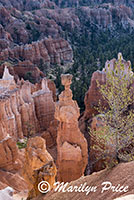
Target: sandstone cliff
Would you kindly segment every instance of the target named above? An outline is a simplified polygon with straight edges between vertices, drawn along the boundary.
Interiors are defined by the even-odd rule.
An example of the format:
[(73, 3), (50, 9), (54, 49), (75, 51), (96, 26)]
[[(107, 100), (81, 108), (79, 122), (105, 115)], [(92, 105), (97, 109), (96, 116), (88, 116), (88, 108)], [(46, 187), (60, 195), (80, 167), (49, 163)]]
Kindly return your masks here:
[(18, 157), (18, 151), (15, 140), (10, 137), (6, 136), (8, 137), (6, 137), (2, 140), (1, 141), (0, 146), (0, 150), (2, 157), (1, 155), (0, 162), (0, 169), (3, 169), (7, 171), (11, 171), (18, 170), (20, 167), (22, 163), (19, 162)]
[[(91, 24), (96, 24), (97, 28), (101, 29), (103, 28), (108, 29), (106, 28), (113, 30), (114, 26), (115, 28), (117, 24), (121, 24), (125, 30), (126, 29), (130, 26), (130, 27), (132, 26), (133, 28), (132, 19), (133, 13), (131, 8), (124, 5), (124, 4), (117, 6), (110, 4), (102, 4), (102, 6), (97, 6), (93, 8), (87, 7), (81, 7), (81, 12), (83, 12), (85, 14), (87, 23), (90, 21)], [(127, 21), (128, 23), (125, 22)]]
[[(54, 16), (53, 13), (53, 8), (57, 6), (53, 2), (49, 1), (43, 1), (36, 4), (35, 1), (29, 1), (24, 4), (23, 0), (19, 2), (13, 1), (1, 1), (0, 8), (0, 24), (1, 22), (0, 31), (0, 59), (1, 63), (7, 61), (16, 66), (16, 72), (18, 72), (19, 78), (22, 71), (26, 73), (33, 70), (36, 77), (35, 81), (38, 81), (36, 73), (40, 73), (35, 69), (29, 68), (33, 65), (33, 68), (38, 66), (40, 67), (43, 62), (44, 66), (41, 70), (45, 71), (48, 66), (57, 64), (59, 65), (64, 63), (66, 66), (72, 65), (73, 60), (73, 56), (72, 49), (68, 41), (63, 38), (63, 32), (58, 24), (60, 21), (59, 15), (62, 16), (57, 10)], [(67, 15), (70, 13), (69, 11), (64, 18), (63, 23), (65, 26), (66, 21), (70, 22), (71, 17)], [(20, 68), (17, 66), (24, 67), (25, 64), (26, 69)], [(34, 9), (35, 13), (31, 11)], [(58, 19), (55, 21), (56, 17)], [(66, 16), (68, 19), (66, 20)], [(51, 15), (51, 17), (48, 16)]]
[(1, 136), (7, 134), (8, 134), (16, 139), (23, 138), (24, 135), (27, 136), (30, 134), (29, 126), (32, 126), (32, 131), (35, 133), (37, 131), (38, 127), (37, 119), (35, 113), (34, 103), (32, 97), (28, 99), (28, 98), (31, 94), (29, 92), (29, 96), (26, 96), (26, 93), (23, 92), (26, 88), (27, 83), (23, 85), (21, 89), (15, 88), (17, 89), (11, 90), (10, 91), (8, 87), (8, 90), (0, 94), (2, 108), (1, 113), (1, 117), (0, 119), (2, 127), (1, 128)]
[(51, 121), (55, 120), (54, 119), (54, 115), (55, 109), (53, 98), (52, 96), (52, 92), (49, 89), (47, 85), (47, 80), (43, 79), (42, 82), (42, 89), (37, 91), (38, 92), (34, 92), (32, 96), (34, 100), (34, 102), (37, 118), (38, 120), (40, 125), (41, 131), (47, 130), (49, 128)]
[[(38, 132), (42, 129), (43, 130), (47, 130), (45, 129), (49, 128), (49, 124), (54, 118), (54, 106), (52, 90), (51, 92), (47, 87), (47, 92), (43, 81), (44, 81), (48, 82), (46, 80), (42, 80), (42, 85), (40, 90), (35, 86), (27, 81), (20, 81), (16, 84), (14, 80), (14, 77), (9, 74), (8, 70), (9, 69), (5, 67), (5, 69), (4, 74), (2, 79), (0, 79), (0, 96), (1, 108), (0, 119), (1, 129), (0, 127), (1, 132), (0, 139), (4, 139), (7, 134), (8, 134), (13, 137), (17, 140), (20, 138), (23, 138), (23, 136), (29, 136), (34, 134)], [(55, 92), (53, 85), (49, 80), (50, 85), (51, 89)], [(41, 118), (45, 116), (46, 116), (46, 113), (49, 117), (46, 122), (46, 118)], [(35, 97), (39, 97), (40, 101), (35, 101)], [(42, 120), (45, 120), (43, 124)], [(43, 102), (47, 103), (44, 105)], [(42, 107), (42, 105), (45, 106), (47, 107)], [(34, 95), (32, 96), (33, 91)]]
[(13, 137), (11, 137), (7, 135), (4, 139), (0, 140), (0, 150), (1, 154), (0, 159), (0, 189), (3, 189), (8, 186), (12, 187), (16, 192), (27, 190), (27, 185), (25, 181), (20, 174), (20, 171), (23, 165), (23, 163), (20, 157), (20, 153), (16, 144), (16, 142)]

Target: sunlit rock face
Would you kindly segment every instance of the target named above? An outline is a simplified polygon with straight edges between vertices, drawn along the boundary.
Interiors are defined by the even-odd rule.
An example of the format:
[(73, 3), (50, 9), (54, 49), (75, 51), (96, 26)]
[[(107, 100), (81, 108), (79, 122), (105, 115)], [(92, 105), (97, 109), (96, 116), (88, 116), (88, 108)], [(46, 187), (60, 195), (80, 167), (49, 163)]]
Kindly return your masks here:
[[(0, 189), (4, 189), (5, 187), (9, 186), (13, 188), (17, 191), (23, 191), (27, 189), (27, 185), (26, 183), (19, 173), (23, 166), (23, 163), (20, 157), (20, 153), (16, 144), (14, 137), (12, 137), (7, 134), (3, 139), (1, 137), (0, 140), (0, 150), (1, 154), (0, 159)], [(2, 199), (6, 199), (2, 196), (1, 190), (0, 192), (0, 196)], [(2, 133), (0, 130), (0, 134), (2, 137)]]
[(28, 141), (27, 146), (25, 150), (25, 161), (23, 171), (23, 175), (28, 184), (29, 193), (28, 196), (30, 198), (36, 197), (40, 193), (38, 189), (38, 184), (42, 181), (46, 181), (50, 184), (50, 188), (52, 189), (55, 181), (56, 171), (57, 173), (56, 167), (54, 163), (53, 159), (46, 149), (46, 144), (44, 139), (40, 137), (33, 137), (35, 138), (30, 138)]
[(6, 137), (2, 140), (0, 142), (0, 150), (1, 154), (0, 161), (0, 169), (3, 169), (7, 171), (13, 171), (19, 169), (21, 167), (21, 163), (19, 162), (18, 155), (18, 151), (15, 140), (8, 136)]
[(12, 90), (12, 89), (16, 88), (16, 83), (15, 85), (14, 77), (10, 74), (8, 69), (6, 65), (5, 67), (2, 79), (0, 79), (0, 88), (8, 88)]
[[(54, 94), (47, 85), (49, 81), (46, 79), (42, 79), (41, 89), (39, 89), (28, 81), (21, 80), (16, 82), (14, 81), (14, 77), (9, 72), (7, 67), (5, 67), (2, 79), (0, 79), (0, 107), (1, 105), (0, 114), (0, 150), (1, 154), (0, 161), (0, 179), (2, 182), (2, 184), (10, 185), (18, 191), (20, 191), (27, 188), (26, 182), (24, 180), (19, 174), (19, 173), (23, 166), (24, 160), (20, 158), (24, 157), (19, 150), (16, 144), (18, 140), (20, 141), (25, 137), (34, 137), (36, 133), (43, 133), (42, 128), (50, 128), (47, 130), (53, 132), (54, 125), (56, 131), (57, 124), (54, 119), (54, 112), (55, 110), (53, 98)], [(49, 173), (43, 170), (46, 163), (46, 169), (49, 165), (52, 174), (54, 169), (54, 178), (56, 174), (56, 168), (54, 164), (51, 156), (47, 153), (46, 148), (45, 140), (41, 137), (38, 144), (38, 138), (36, 138), (37, 146), (41, 144), (42, 150), (46, 156), (46, 162), (45, 159), (40, 167), (44, 167), (41, 169), (41, 173)], [(47, 140), (48, 147), (56, 143), (57, 132), (55, 132), (54, 141), (52, 141), (52, 134), (50, 140)], [(49, 175), (45, 176), (47, 180), (49, 179), (51, 185), (53, 185), (54, 180), (53, 176), (52, 179)], [(36, 93), (40, 101), (36, 104), (34, 97), (33, 97)], [(53, 91), (55, 91), (55, 87), (50, 80), (50, 86)], [(40, 113), (36, 108), (43, 108)], [(38, 163), (35, 158), (35, 164), (39, 167)], [(41, 116), (38, 114), (41, 114), (42, 118), (41, 120), (37, 117)], [(44, 124), (40, 123), (43, 118)], [(48, 105), (43, 105), (44, 101)], [(47, 114), (48, 118), (43, 117)], [(32, 150), (36, 149), (35, 145)], [(40, 150), (41, 158), (42, 159), (42, 155)], [(27, 150), (30, 151), (30, 148)], [(7, 177), (10, 176), (10, 179)], [(49, 104), (50, 99), (50, 106)], [(51, 125), (51, 127), (48, 126)]]
[(18, 109), (19, 93), (19, 91), (12, 75), (10, 75), (7, 67), (5, 67), (5, 68), (2, 79), (0, 79), (0, 101), (1, 107), (0, 118), (0, 122), (1, 126), (0, 127), (1, 131), (0, 138), (3, 139), (8, 135), (13, 136), (15, 139), (23, 137), (21, 121), (21, 117)]
[[(0, 100), (2, 107), (0, 115), (1, 131), (1, 136), (6, 134), (8, 134), (16, 139), (14, 140), (20, 139), (18, 138), (23, 138), (23, 136), (28, 136), (30, 129), (29, 131), (29, 127), (30, 125), (34, 134), (38, 129), (38, 122), (36, 117), (35, 110), (34, 102), (32, 98), (31, 91), (30, 83), (29, 82), (25, 82), (21, 85), (16, 85), (14, 81), (12, 76), (8, 72), (4, 72), (3, 79), (0, 80), (1, 85), (3, 89), (1, 93), (0, 94)], [(6, 80), (6, 85), (5, 83)], [(4, 79), (4, 83), (3, 82)]]
[(41, 130), (44, 131), (42, 130), (47, 130), (47, 128), (49, 128), (50, 123), (53, 119), (54, 121), (54, 116), (55, 108), (53, 99), (52, 95), (52, 91), (50, 91), (47, 84), (47, 80), (45, 79), (43, 79), (42, 82), (42, 89), (37, 91), (38, 92), (33, 93), (33, 95), (32, 95), (34, 100), (35, 108), (37, 117), (40, 124)]
[(4, 188), (6, 189), (0, 190), (0, 200), (4, 199), (7, 200), (13, 200), (13, 195), (14, 191), (13, 188), (12, 188), (8, 186), (9, 187)]
[(72, 79), (72, 75), (68, 74), (61, 76), (61, 80), (63, 85), (65, 86), (65, 90), (61, 93), (59, 97), (59, 101), (56, 105), (55, 118), (59, 121), (57, 137), (57, 156), (58, 172), (57, 179), (60, 181), (71, 181), (76, 179), (83, 175), (85, 168), (87, 164), (87, 143), (84, 137), (80, 131), (78, 127), (79, 108), (78, 107), (77, 102), (72, 100), (72, 92), (70, 88), (70, 86)]
[(134, 199), (134, 195), (128, 195), (114, 199), (115, 200), (133, 200)]
[[(55, 109), (53, 98), (56, 98), (55, 91), (55, 86), (53, 82), (46, 79), (42, 79), (42, 82), (39, 88), (37, 85), (34, 85), (27, 81), (22, 80), (17, 82), (17, 84), (15, 83), (14, 78), (9, 72), (7, 67), (5, 67), (4, 73), (2, 79), (0, 79), (0, 101), (1, 105), (0, 120), (0, 124), (1, 124), (0, 128), (1, 132), (0, 137), (2, 139), (8, 134), (16, 139), (23, 138), (23, 136), (28, 136), (28, 137), (37, 133), (38, 132), (43, 131), (48, 129), (50, 124), (54, 119), (54, 115)], [(51, 89), (51, 91), (48, 86), (47, 87), (48, 82)]]

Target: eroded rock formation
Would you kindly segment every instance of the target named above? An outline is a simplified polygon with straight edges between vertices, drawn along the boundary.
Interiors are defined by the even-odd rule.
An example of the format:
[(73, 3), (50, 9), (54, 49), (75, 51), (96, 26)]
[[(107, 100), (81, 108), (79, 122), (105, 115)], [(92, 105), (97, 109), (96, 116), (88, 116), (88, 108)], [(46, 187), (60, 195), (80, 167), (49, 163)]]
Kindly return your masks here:
[(62, 83), (65, 87), (65, 90), (61, 93), (59, 97), (59, 101), (56, 105), (55, 117), (59, 122), (57, 140), (57, 155), (58, 173), (57, 177), (59, 181), (63, 181), (63, 182), (75, 180), (76, 179), (83, 175), (85, 168), (87, 164), (87, 143), (84, 137), (80, 131), (78, 127), (79, 108), (78, 107), (77, 102), (72, 100), (72, 91), (70, 90), (70, 86), (72, 79), (72, 75), (67, 74), (61, 76)]
[(35, 137), (30, 139), (29, 138), (25, 152), (25, 161), (23, 171), (24, 171), (23, 173), (24, 177), (28, 184), (29, 192), (28, 199), (35, 197), (40, 193), (38, 189), (38, 184), (42, 181), (47, 181), (50, 185), (50, 186), (52, 190), (55, 181), (56, 171), (57, 173), (56, 167), (54, 163), (53, 159), (46, 149), (46, 144), (44, 139), (40, 137)]
[(23, 102), (21, 106), (20, 105), (20, 110), (22, 122), (22, 126), (23, 130), (25, 136), (29, 136), (34, 134), (38, 131), (40, 130), (40, 129), (36, 114), (35, 109), (34, 101), (32, 97), (31, 90), (31, 85), (28, 81), (23, 83), (22, 83), (20, 91), (20, 97), (22, 97), (22, 102)]
[(45, 77), (45, 74), (39, 70), (39, 68), (37, 67), (29, 61), (25, 61), (21, 62), (21, 61), (17, 63), (19, 64), (11, 64), (8, 62), (4, 62), (0, 67), (0, 77), (2, 78), (5, 67), (6, 66), (8, 66), (8, 69), (11, 75), (14, 76), (15, 81), (18, 82), (16, 81), (23, 78), (24, 79), (29, 79), (29, 77), (31, 81), (35, 83), (36, 82), (40, 81), (41, 79), (41, 78)]
[(34, 100), (35, 108), (37, 117), (40, 124), (41, 130), (43, 131), (48, 129), (50, 124), (50, 122), (54, 120), (54, 116), (55, 108), (53, 99), (52, 94), (52, 93), (49, 89), (47, 84), (47, 80), (45, 79), (43, 79), (42, 82), (42, 89), (37, 91), (38, 92), (34, 92), (32, 96)]
[[(22, 166), (23, 158), (21, 161), (22, 156), (16, 145), (17, 141), (25, 136), (30, 137), (37, 133), (41, 133), (41, 128), (45, 129), (50, 128), (49, 132), (50, 134), (51, 127), (48, 125), (51, 124), (52, 128), (55, 123), (54, 116), (54, 110), (53, 93), (48, 89), (47, 84), (48, 80), (42, 78), (42, 84), (40, 90), (34, 85), (27, 81), (22, 80), (15, 83), (14, 78), (9, 72), (6, 66), (4, 72), (2, 79), (0, 79), (0, 103), (1, 107), (0, 118), (0, 150), (1, 154), (0, 161), (0, 180), (2, 183), (1, 187), (9, 186), (13, 186), (14, 190), (21, 191), (28, 188), (24, 180), (20, 175)], [(42, 142), (37, 143), (38, 147), (43, 149), (39, 150), (41, 158), (39, 159), (38, 154), (34, 161), (38, 168), (38, 170), (41, 166), (41, 175), (45, 170), (49, 165), (50, 171), (55, 174), (52, 177), (56, 175), (56, 167), (52, 161), (52, 157), (47, 153), (44, 139), (39, 138)], [(49, 138), (51, 141), (48, 140), (49, 148), (52, 141), (55, 146), (56, 136), (57, 131), (54, 135), (54, 137), (51, 133), (51, 138)], [(46, 169), (45, 175), (46, 179), (50, 181), (51, 185), (53, 185), (53, 179)], [(39, 102), (34, 102), (35, 98), (34, 100), (32, 93), (37, 95), (40, 100)], [(42, 114), (42, 117), (44, 124), (41, 124), (41, 120), (38, 120), (39, 114)], [(54, 86), (50, 80), (51, 89), (55, 91)], [(35, 178), (38, 177), (39, 171), (35, 171)], [(44, 116), (46, 112), (49, 117), (44, 120)], [(45, 163), (42, 167), (40, 159), (44, 159), (42, 162)], [(41, 150), (45, 152), (41, 155)], [(43, 158), (46, 154), (46, 160)], [(36, 162), (37, 156), (39, 160)], [(45, 101), (47, 104), (43, 105)], [(48, 104), (50, 100), (50, 105)], [(44, 167), (45, 164), (48, 165)], [(20, 184), (22, 180), (22, 185)], [(10, 178), (7, 177), (10, 176)]]
[[(13, 137), (7, 136), (3, 138), (5, 139), (0, 140), (0, 150), (1, 154), (0, 159), (0, 188), (3, 189), (8, 186), (12, 187), (12, 188), (18, 192), (23, 190), (23, 191), (27, 189), (27, 185), (26, 183), (19, 173), (23, 165), (19, 155), (20, 155), (20, 153), (16, 144), (16, 142)], [(1, 198), (3, 196), (1, 195), (0, 195)], [(2, 134), (1, 131), (0, 133)]]
[(12, 59), (16, 59), (21, 60), (19, 59), (27, 60), (35, 64), (40, 64), (40, 60), (42, 59), (45, 63), (49, 65), (52, 64), (61, 64), (62, 61), (67, 62), (72, 62), (72, 60), (73, 56), (71, 47), (68, 43), (68, 42), (61, 38), (56, 40), (49, 38), (50, 39), (46, 39), (36, 42), (31, 43), (33, 44), (28, 44), (21, 46), (17, 46), (12, 49), (7, 48), (0, 52), (0, 60), (6, 60), (10, 58)]
[[(1, 137), (2, 137), (6, 134), (8, 134), (16, 139), (23, 138), (24, 134), (26, 136), (31, 133), (29, 132), (31, 131), (35, 133), (38, 129), (38, 123), (35, 112), (34, 101), (33, 101), (30, 89), (29, 82), (25, 82), (20, 88), (16, 86), (16, 88), (12, 90), (11, 87), (6, 87), (8, 88), (2, 86), (2, 91), (0, 94), (0, 98), (1, 106), (2, 106), (0, 115), (1, 131)], [(30, 127), (33, 130), (29, 130), (29, 125)], [(3, 80), (4, 79), (0, 80), (3, 81)]]
[(8, 136), (6, 137), (2, 140), (0, 142), (0, 150), (1, 154), (0, 161), (0, 169), (3, 169), (7, 171), (12, 171), (16, 170), (20, 168), (21, 164), (18, 158), (18, 151), (15, 140)]
[(27, 184), (26, 182), (20, 174), (16, 171), (16, 173), (13, 173), (8, 171), (0, 170), (0, 181), (2, 182), (2, 186), (3, 185), (1, 189), (3, 189), (8, 186), (12, 187), (15, 191), (19, 192), (27, 190)]
[(9, 88), (7, 89), (12, 90), (16, 88), (16, 86), (15, 81), (13, 76), (11, 75), (10, 74), (8, 70), (7, 66), (5, 66), (2, 79), (0, 81), (0, 87), (2, 88), (6, 88), (4, 89)]
[(0, 97), (1, 109), (0, 116), (1, 132), (0, 139), (4, 139), (7, 134), (14, 137), (15, 139), (23, 137), (20, 114), (18, 110), (18, 91), (17, 86), (15, 83), (13, 76), (10, 75), (8, 71), (8, 68), (5, 67), (5, 71), (4, 72), (3, 77), (0, 81)]
[[(53, 121), (55, 108), (54, 107), (53, 97), (56, 98), (55, 95), (55, 87), (50, 80), (42, 79), (42, 83), (40, 87), (42, 87), (40, 89), (32, 84), (28, 81), (26, 81), (22, 80), (17, 82), (17, 85), (15, 82), (13, 76), (10, 75), (7, 67), (5, 67), (5, 69), (4, 74), (2, 79), (0, 79), (0, 101), (1, 105), (0, 120), (0, 124), (1, 124), (0, 128), (1, 132), (0, 139), (4, 139), (4, 137), (8, 134), (16, 139), (23, 138), (23, 136), (28, 136), (28, 137), (38, 132), (46, 130), (50, 127), (49, 126), (50, 122)], [(49, 90), (50, 89), (46, 86), (47, 82), (50, 83), (51, 90), (53, 90), (53, 92)]]
[(56, 145), (57, 132), (58, 128), (58, 122), (59, 124), (58, 120), (55, 119), (51, 121), (49, 125), (49, 127), (46, 132), (45, 130), (41, 135), (41, 137), (43, 137), (46, 141), (47, 147), (50, 148)]

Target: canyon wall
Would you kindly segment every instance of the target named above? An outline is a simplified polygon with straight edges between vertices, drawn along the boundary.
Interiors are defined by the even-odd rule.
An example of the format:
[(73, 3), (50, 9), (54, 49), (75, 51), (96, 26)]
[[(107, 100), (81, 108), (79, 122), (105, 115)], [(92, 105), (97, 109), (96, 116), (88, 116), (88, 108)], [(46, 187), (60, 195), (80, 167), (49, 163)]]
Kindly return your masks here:
[(51, 38), (50, 38), (39, 41), (31, 43), (33, 44), (28, 44), (20, 46), (17, 46), (11, 49), (12, 48), (7, 48), (2, 50), (0, 53), (0, 60), (2, 61), (10, 59), (24, 60), (29, 61), (34, 64), (40, 64), (40, 60), (42, 60), (46, 64), (50, 65), (51, 64), (60, 64), (63, 62), (67, 63), (72, 62), (73, 56), (71, 47), (68, 43), (68, 42), (61, 38), (55, 40)]

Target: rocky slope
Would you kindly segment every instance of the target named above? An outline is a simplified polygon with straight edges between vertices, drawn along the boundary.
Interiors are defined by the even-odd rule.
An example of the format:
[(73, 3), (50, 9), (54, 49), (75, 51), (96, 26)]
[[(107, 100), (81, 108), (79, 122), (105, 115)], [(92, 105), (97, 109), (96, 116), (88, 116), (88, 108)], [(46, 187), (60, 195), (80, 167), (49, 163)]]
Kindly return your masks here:
[[(44, 199), (51, 200), (60, 200), (64, 199), (67, 200), (72, 199), (76, 199), (80, 200), (83, 199), (87, 200), (91, 199), (96, 200), (94, 199), (102, 200), (106, 199), (107, 200), (115, 199), (115, 198), (128, 195), (134, 193), (134, 189), (133, 187), (134, 181), (132, 177), (133, 176), (134, 168), (134, 162), (130, 162), (128, 163), (120, 164), (114, 168), (113, 169), (101, 171), (97, 173), (95, 173), (89, 176), (83, 177), (82, 177), (79, 179), (70, 183), (71, 186), (81, 186), (81, 183), (83, 186), (85, 182), (86, 184), (86, 186), (90, 186), (93, 187), (97, 186), (95, 193), (92, 187), (92, 191), (88, 190), (90, 191), (88, 195), (86, 195), (86, 192), (51, 192), (46, 195), (46, 197), (41, 196), (43, 197), (38, 198), (38, 200), (46, 200)], [(120, 186), (128, 186), (128, 188), (127, 192), (116, 192), (109, 187), (109, 190), (105, 191), (102, 194), (102, 189), (104, 185), (102, 187), (102, 183), (107, 181), (111, 182), (112, 186), (114, 186), (119, 189)], [(109, 186), (108, 184), (107, 187)]]

